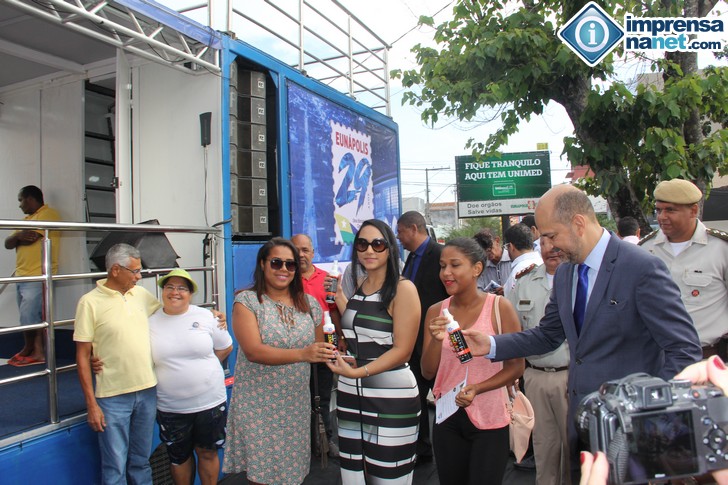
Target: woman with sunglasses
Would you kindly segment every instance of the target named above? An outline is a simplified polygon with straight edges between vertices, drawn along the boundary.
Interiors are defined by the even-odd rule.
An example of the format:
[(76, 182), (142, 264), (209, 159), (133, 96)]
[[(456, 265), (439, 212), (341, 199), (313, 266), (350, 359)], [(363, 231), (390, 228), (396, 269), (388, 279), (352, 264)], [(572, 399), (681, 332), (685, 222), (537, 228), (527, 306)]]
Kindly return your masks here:
[(399, 277), (399, 254), (393, 232), (385, 223), (372, 219), (364, 222), (355, 237), (354, 246), (357, 257), (352, 260), (352, 282), (356, 284), (359, 274), (365, 269), (367, 275), (349, 301), (339, 286), (335, 301), (342, 315), (341, 326), (350, 351), (355, 358), (350, 364), (339, 355), (334, 363), (328, 363), (332, 371), (340, 375), (337, 390), (337, 409), (341, 473), (343, 484), (387, 482), (393, 484), (412, 483), (415, 460), (420, 408), (418, 391), (415, 378), (407, 364), (414, 346), (420, 319), (420, 305), (416, 289), (410, 281)]
[[(433, 427), (433, 447), (440, 483), (501, 485), (509, 453), (509, 428), (510, 418), (505, 405), (505, 385), (510, 384), (524, 372), (524, 359), (495, 362), (477, 356), (462, 365), (446, 336), (445, 326), (449, 320), (441, 314), (447, 308), (462, 329), (477, 328), (490, 335), (521, 331), (518, 315), (508, 300), (479, 290), (477, 286), (478, 279), (483, 270), (484, 252), (475, 240), (468, 238), (457, 238), (447, 242), (440, 256), (440, 277), (450, 297), (429, 307), (425, 321), (429, 330), (424, 336), (421, 366), (423, 377), (427, 379), (435, 378), (433, 393), (437, 400), (450, 398), (446, 395), (465, 380), (466, 384), (453, 398), (458, 411)], [(501, 315), (501, 333), (498, 328), (497, 315)]]
[(228, 424), (229, 436), (226, 448), (223, 469), (227, 473), (238, 473), (246, 471), (249, 484), (301, 484), (309, 471), (310, 457), (310, 400), (309, 389), (310, 363), (326, 362), (334, 357), (334, 347), (323, 340), (321, 307), (314, 298), (304, 294), (297, 249), (290, 241), (280, 238), (273, 238), (262, 246), (258, 252), (252, 287), (237, 294), (233, 308), (233, 331), (242, 351), (238, 355)]

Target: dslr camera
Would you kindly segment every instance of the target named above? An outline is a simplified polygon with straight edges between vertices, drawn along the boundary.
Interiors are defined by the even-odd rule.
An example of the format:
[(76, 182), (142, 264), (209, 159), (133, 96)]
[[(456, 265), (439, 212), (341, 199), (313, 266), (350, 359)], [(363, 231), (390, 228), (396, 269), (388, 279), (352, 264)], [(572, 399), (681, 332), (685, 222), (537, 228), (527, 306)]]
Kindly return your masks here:
[(728, 422), (728, 400), (719, 388), (712, 386), (694, 386), (687, 380), (665, 380), (642, 373), (638, 373), (602, 384), (599, 390), (586, 396), (576, 408), (576, 425), (580, 438), (592, 452), (603, 451), (607, 456), (610, 467), (610, 483), (617, 484), (657, 483), (676, 478), (700, 475), (715, 470), (728, 468), (728, 440), (726, 433)]

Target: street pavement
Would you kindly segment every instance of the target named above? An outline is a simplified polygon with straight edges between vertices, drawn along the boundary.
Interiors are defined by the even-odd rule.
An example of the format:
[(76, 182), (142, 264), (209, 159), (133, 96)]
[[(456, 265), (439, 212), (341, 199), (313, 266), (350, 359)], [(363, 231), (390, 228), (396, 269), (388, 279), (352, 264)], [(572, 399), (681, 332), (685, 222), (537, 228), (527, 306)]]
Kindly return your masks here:
[[(303, 485), (337, 485), (342, 484), (339, 471), (339, 464), (337, 459), (329, 459), (327, 468), (321, 468), (320, 457), (311, 461), (311, 471), (304, 481)], [(510, 459), (503, 482), (504, 485), (535, 485), (535, 470), (524, 470), (513, 467), (513, 460)], [(429, 462), (416, 467), (413, 482), (414, 485), (440, 485), (437, 475), (436, 466), (433, 462)], [(247, 485), (248, 483), (244, 474), (228, 475), (218, 483), (222, 485)]]
[[(303, 485), (337, 485), (341, 483), (339, 463), (338, 459), (329, 458), (327, 467), (322, 469), (321, 458), (312, 457), (310, 472), (304, 481)], [(525, 470), (513, 466), (513, 459), (511, 458), (507, 466), (503, 484), (508, 485), (535, 485), (535, 470)], [(419, 464), (415, 469), (413, 485), (440, 485), (437, 475), (436, 464), (432, 462)], [(244, 485), (248, 484), (244, 474), (228, 475), (218, 483), (222, 485)], [(434, 411), (430, 409), (431, 420), (434, 420)]]

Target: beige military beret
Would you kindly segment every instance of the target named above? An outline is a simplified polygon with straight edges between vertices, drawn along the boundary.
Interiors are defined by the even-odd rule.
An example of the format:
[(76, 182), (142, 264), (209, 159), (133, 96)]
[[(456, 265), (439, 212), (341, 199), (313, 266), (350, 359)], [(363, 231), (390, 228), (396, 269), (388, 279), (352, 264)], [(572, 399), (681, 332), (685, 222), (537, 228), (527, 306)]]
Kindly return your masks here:
[(691, 182), (681, 179), (674, 179), (667, 181), (663, 181), (658, 184), (654, 191), (654, 196), (655, 200), (660, 201), (677, 204), (692, 204), (696, 203), (701, 199), (702, 195), (701, 191)]

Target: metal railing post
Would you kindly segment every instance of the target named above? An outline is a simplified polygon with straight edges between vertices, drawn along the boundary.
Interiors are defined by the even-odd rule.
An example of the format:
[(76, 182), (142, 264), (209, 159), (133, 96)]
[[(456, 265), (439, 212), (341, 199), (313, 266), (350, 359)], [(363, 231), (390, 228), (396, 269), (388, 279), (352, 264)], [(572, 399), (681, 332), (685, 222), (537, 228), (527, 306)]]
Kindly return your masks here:
[(303, 16), (304, 0), (299, 0), (299, 65), (298, 69), (303, 72), (305, 65), (305, 58), (304, 35), (304, 25)]
[(45, 277), (43, 284), (44, 292), (44, 318), (48, 326), (45, 333), (46, 357), (46, 366), (49, 371), (48, 378), (48, 382), (49, 390), (48, 394), (49, 404), (49, 415), (51, 424), (60, 422), (58, 408), (58, 390), (56, 366), (55, 335), (53, 308), (53, 282), (52, 275), (53, 271), (52, 262), (52, 242), (50, 238), (50, 230), (45, 228), (42, 250), (42, 272)]
[(390, 81), (388, 56), (389, 52), (389, 47), (385, 45), (384, 52), (384, 69), (385, 89), (386, 109), (386, 115), (391, 117), (391, 110), (390, 87)]
[(232, 19), (233, 11), (232, 0), (226, 0), (226, 20), (225, 18), (226, 26), (226, 32), (232, 32)]
[(348, 47), (349, 69), (349, 96), (353, 98), (354, 96), (354, 78), (353, 55), (353, 50), (352, 27), (351, 23), (352, 21), (350, 14), (347, 18), (348, 40)]
[(214, 0), (208, 0), (207, 3), (207, 18), (208, 16), (207, 26), (212, 28), (213, 26), (213, 9), (215, 5), (215, 4)]
[(218, 311), (222, 311), (219, 307), (220, 300), (219, 295), (218, 273), (217, 256), (217, 236), (212, 233), (210, 244), (211, 242), (210, 253), (210, 265), (212, 268), (211, 274), (212, 282), (211, 280), (212, 294), (211, 302)]

